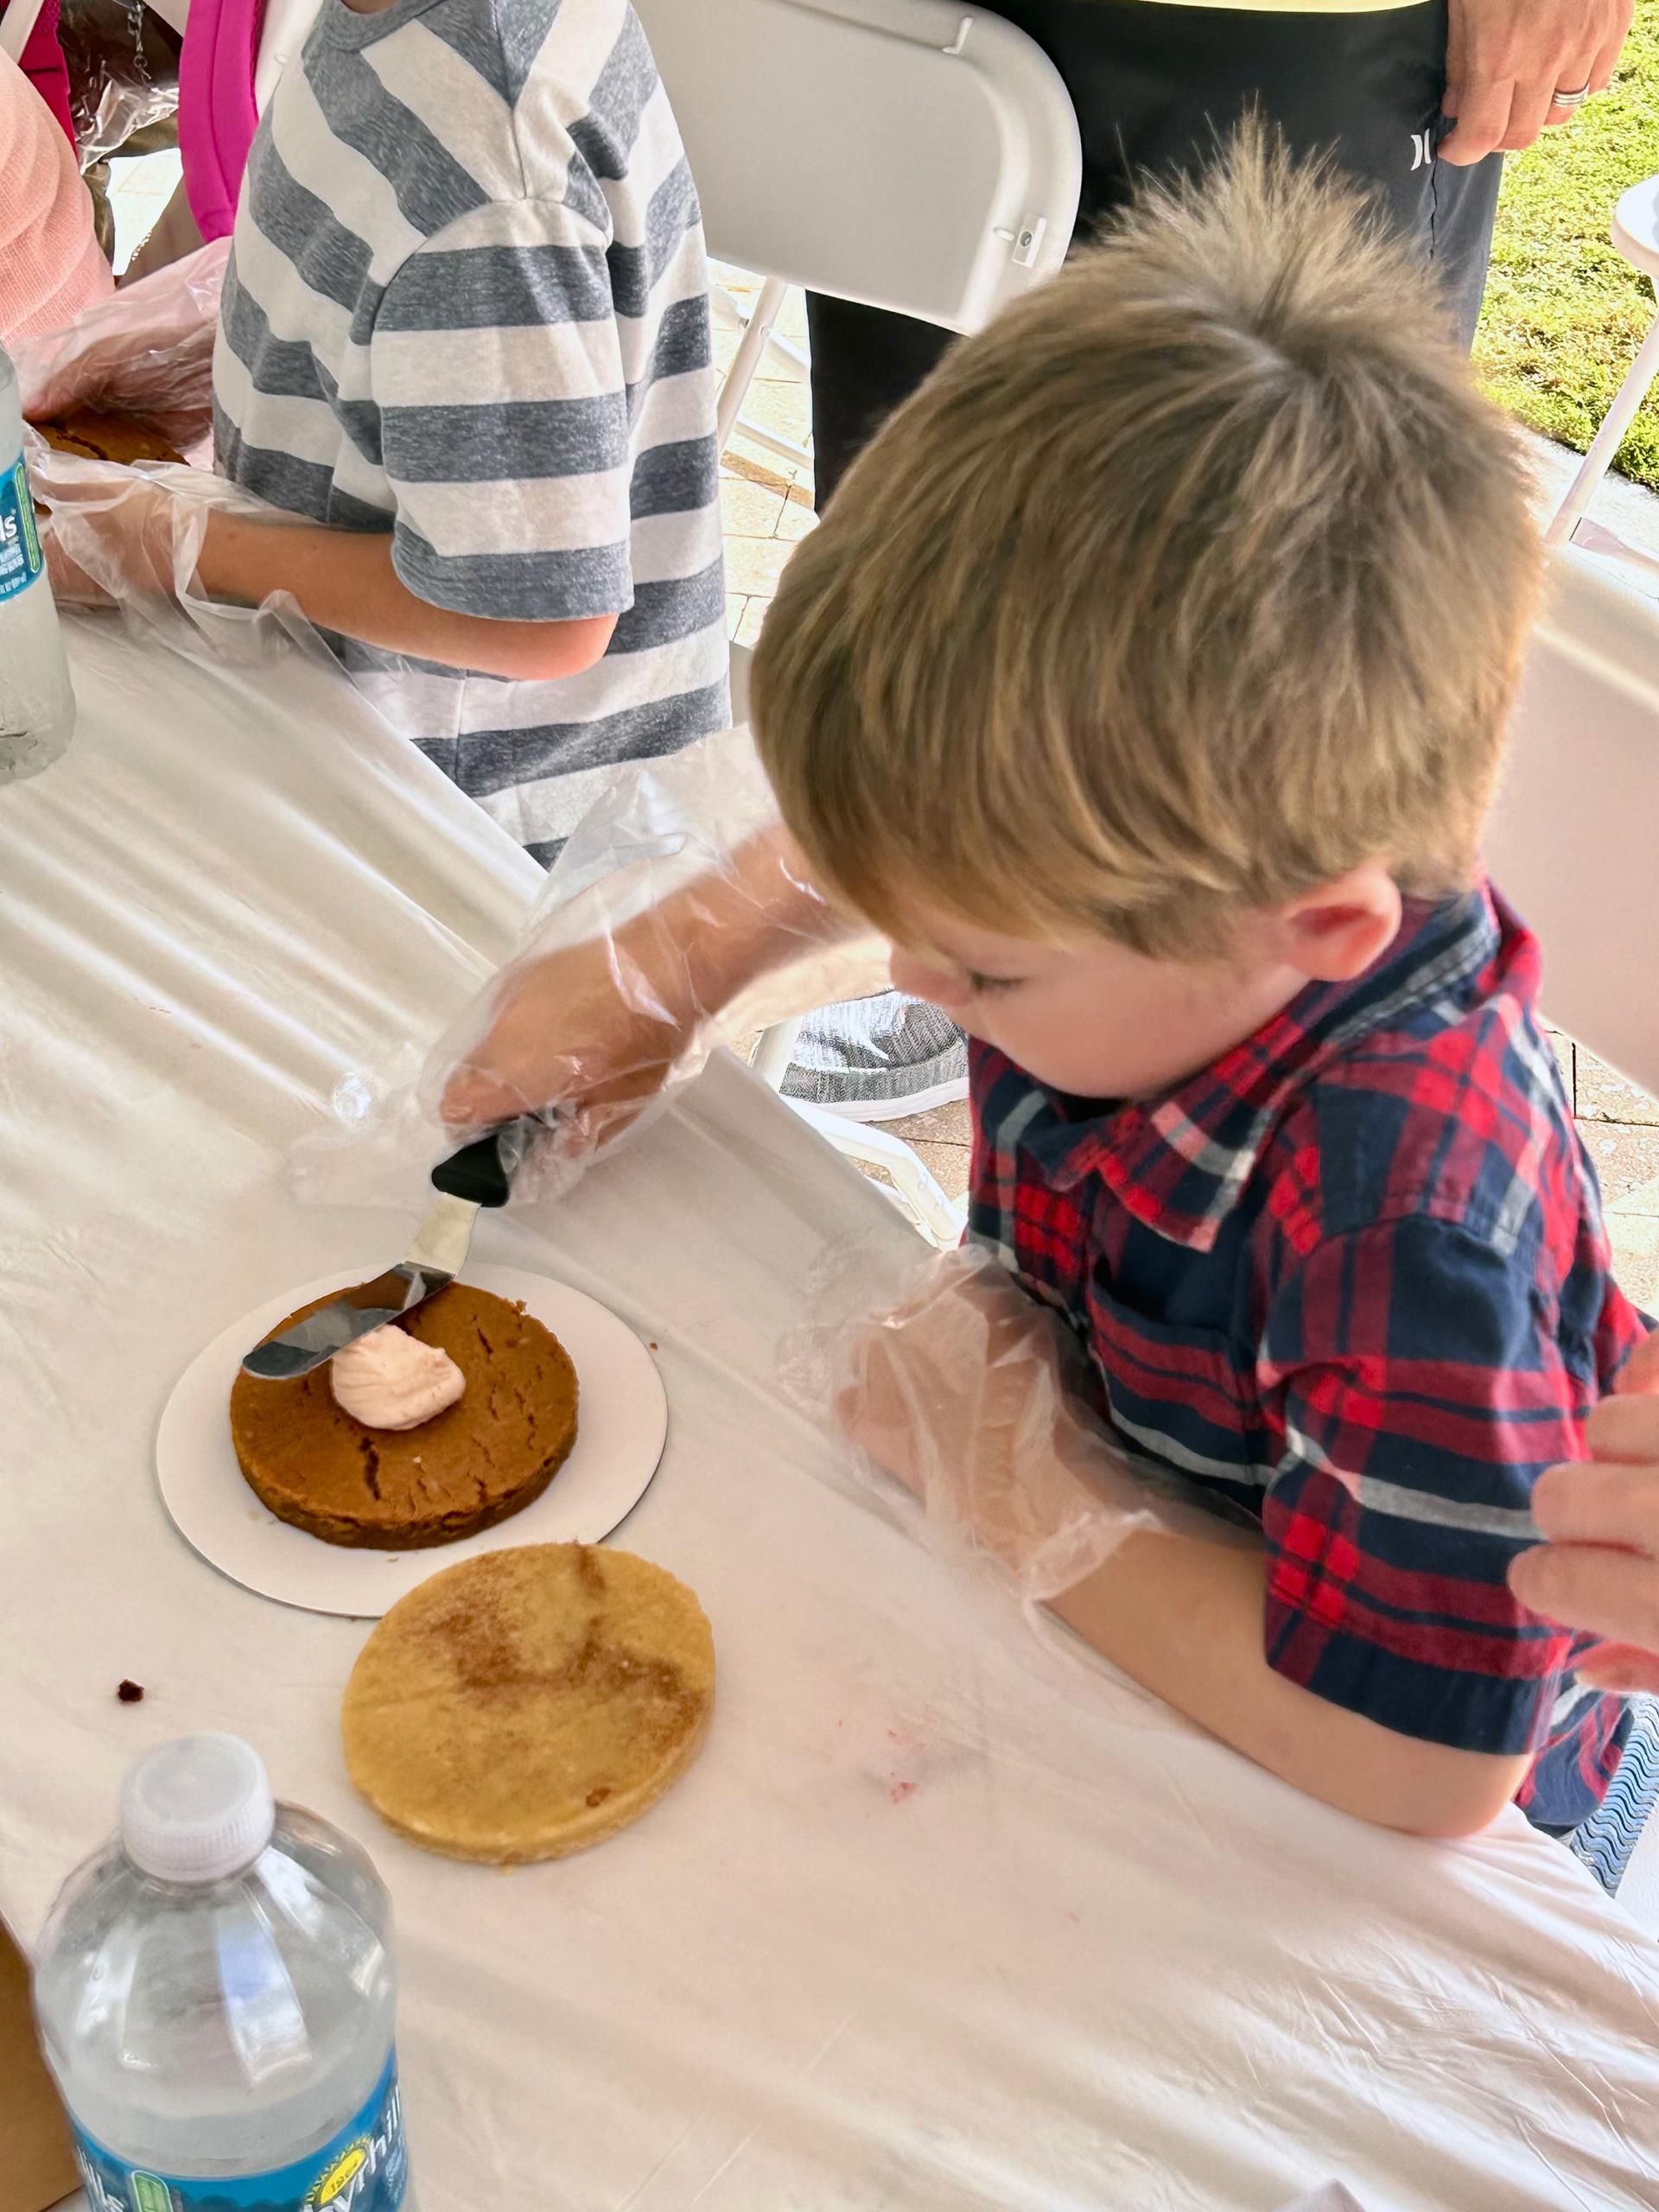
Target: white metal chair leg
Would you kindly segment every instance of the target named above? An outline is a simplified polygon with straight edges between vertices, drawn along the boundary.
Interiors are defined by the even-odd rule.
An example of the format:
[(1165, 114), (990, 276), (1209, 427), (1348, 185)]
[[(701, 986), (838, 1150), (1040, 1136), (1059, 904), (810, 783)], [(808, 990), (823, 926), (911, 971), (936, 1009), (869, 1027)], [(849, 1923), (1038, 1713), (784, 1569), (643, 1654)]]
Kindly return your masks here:
[(721, 454), (737, 432), (791, 465), (810, 470), (813, 458), (806, 446), (743, 417), (741, 410), (765, 356), (779, 356), (791, 373), (804, 377), (808, 373), (805, 356), (776, 335), (773, 327), (786, 297), (787, 285), (782, 278), (767, 278), (747, 319), (728, 295), (721, 296), (743, 334), (722, 386), (717, 407), (717, 435)]
[(734, 359), (721, 387), (717, 407), (717, 443), (722, 454), (737, 428), (741, 409), (758, 370), (788, 292), (786, 283), (780, 277), (768, 277), (764, 283), (743, 331)]
[(1597, 488), (1612, 462), (1619, 447), (1651, 384), (1659, 374), (1659, 321), (1657, 318), (1643, 344), (1566, 495), (1545, 533), (1548, 543), (1567, 543), (1582, 518)]
[(809, 471), (813, 468), (813, 454), (806, 446), (744, 417), (741, 417), (734, 427), (736, 432), (792, 466)]
[(882, 1169), (929, 1240), (943, 1249), (954, 1249), (961, 1241), (963, 1217), (923, 1162), (907, 1144), (875, 1127), (851, 1122), (798, 1100), (784, 1102), (846, 1158)]
[[(810, 374), (810, 363), (804, 352), (774, 330), (767, 338), (766, 350), (767, 362), (777, 365), (781, 372), (806, 381)], [(715, 319), (729, 329), (741, 331), (747, 327), (748, 316), (732, 293), (723, 285), (713, 285), (709, 294), (711, 310)]]
[(751, 1069), (773, 1090), (781, 1090), (803, 1023), (802, 1016), (777, 1023), (761, 1033), (751, 1059)]

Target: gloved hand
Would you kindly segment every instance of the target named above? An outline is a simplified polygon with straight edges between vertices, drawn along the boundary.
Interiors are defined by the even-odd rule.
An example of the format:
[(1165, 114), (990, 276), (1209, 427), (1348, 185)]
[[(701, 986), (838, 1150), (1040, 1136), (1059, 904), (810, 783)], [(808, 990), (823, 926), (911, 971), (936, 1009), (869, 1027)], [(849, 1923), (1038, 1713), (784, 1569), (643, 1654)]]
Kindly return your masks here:
[(113, 294), (62, 329), (40, 335), (13, 349), (24, 418), (33, 422), (54, 420), (83, 407), (97, 408), (149, 423), (188, 457), (212, 436), (212, 369), (222, 285), (231, 245), (223, 238)]
[(64, 454), (29, 431), (25, 442), (29, 474), (42, 524), (42, 541), (52, 587), (60, 604), (86, 607), (118, 607), (137, 628), (163, 631), (171, 626), (195, 572), (210, 512), (208, 505), (181, 495), (177, 480), (192, 477), (196, 472), (169, 464), (135, 467)]
[(579, 825), (556, 865), (522, 950), (443, 1040), (429, 1061), (424, 1092), (431, 1109), (458, 1132), (547, 1109), (551, 1132), (540, 1158), (573, 1167), (620, 1135), (675, 1087), (696, 1076), (720, 1039), (822, 1003), (849, 978), (868, 988), (886, 960), (878, 941), (857, 938), (817, 893), (780, 823), (746, 730), (712, 736), (681, 754), (620, 776), (614, 791)]
[(1548, 1542), (1517, 1555), (1508, 1570), (1510, 1589), (1533, 1611), (1605, 1639), (1577, 1669), (1579, 1681), (1619, 1691), (1659, 1694), (1659, 1331), (1632, 1351), (1611, 1394), (1592, 1411), (1584, 1430), (1587, 1462), (1552, 1467), (1538, 1480), (1531, 1499), (1533, 1518)]
[(838, 915), (816, 890), (782, 825), (747, 728), (711, 735), (677, 754), (620, 770), (606, 797), (578, 823), (551, 872), (518, 954), (459, 1014), (412, 1084), (404, 1069), (354, 1072), (336, 1090), (334, 1124), (302, 1140), (295, 1154), (295, 1186), (304, 1198), (337, 1204), (343, 1192), (405, 1203), (409, 1165), (484, 1127), (525, 1116), (542, 1119), (546, 1133), (514, 1178), (514, 1202), (562, 1193), (617, 1139), (645, 1124), (697, 1074), (718, 1044), (835, 999), (880, 987), (887, 947)]
[(858, 1250), (841, 1255), (817, 1290), (816, 1319), (782, 1347), (785, 1390), (825, 1426), (838, 1427), (873, 1468), (897, 1478), (917, 1499), (920, 1514), (907, 1516), (924, 1541), (954, 1560), (986, 1566), (1029, 1605), (1053, 1599), (1088, 1578), (1133, 1531), (1196, 1525), (1209, 1537), (1225, 1526), (1179, 1498), (1178, 1484), (1152, 1479), (1128, 1465), (1089, 1402), (1084, 1354), (1058, 1316), (1028, 1296), (995, 1257), (971, 1249), (916, 1258), (896, 1277), (889, 1253)]
[(42, 545), (54, 591), (61, 605), (116, 610), (131, 631), (210, 662), (257, 659), (269, 649), (274, 626), (261, 615), (276, 614), (283, 633), (323, 649), (293, 604), (278, 595), (257, 609), (222, 605), (208, 599), (194, 581), (204, 543), (215, 512), (248, 512), (268, 521), (291, 521), (207, 471), (178, 464), (142, 463), (130, 466), (61, 453), (26, 427), (25, 457), (41, 517)]

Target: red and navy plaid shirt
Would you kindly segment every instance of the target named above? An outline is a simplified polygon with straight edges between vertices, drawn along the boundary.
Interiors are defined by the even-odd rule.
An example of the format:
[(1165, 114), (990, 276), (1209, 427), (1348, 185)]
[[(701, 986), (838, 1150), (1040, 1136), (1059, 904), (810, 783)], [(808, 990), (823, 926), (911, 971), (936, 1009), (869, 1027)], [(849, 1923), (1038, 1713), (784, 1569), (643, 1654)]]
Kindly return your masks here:
[(1064, 1313), (1091, 1356), (1102, 1414), (1126, 1450), (1210, 1487), (1260, 1516), (1268, 1555), (1264, 1649), (1273, 1668), (1322, 1698), (1409, 1736), (1488, 1753), (1538, 1753), (1519, 1800), (1540, 1827), (1568, 1830), (1599, 1802), (1618, 1762), (1629, 1717), (1620, 1699), (1575, 1686), (1572, 1664), (1589, 1643), (1522, 1609), (1504, 1582), (1509, 1560), (1535, 1536), (1528, 1503), (1535, 1480), (1551, 1464), (1580, 1456), (1582, 1422), (1644, 1327), (1611, 1279), (1595, 1179), (1573, 1126), (1552, 1048), (1534, 1018), (1540, 961), (1534, 938), (1485, 892), (1439, 905), (1413, 904), (1390, 950), (1355, 984), (1313, 987), (1245, 1042), (1155, 1103), (1086, 1102), (1050, 1092), (990, 1047), (974, 1048), (975, 1160), (969, 1236), (995, 1250), (1031, 1293)]

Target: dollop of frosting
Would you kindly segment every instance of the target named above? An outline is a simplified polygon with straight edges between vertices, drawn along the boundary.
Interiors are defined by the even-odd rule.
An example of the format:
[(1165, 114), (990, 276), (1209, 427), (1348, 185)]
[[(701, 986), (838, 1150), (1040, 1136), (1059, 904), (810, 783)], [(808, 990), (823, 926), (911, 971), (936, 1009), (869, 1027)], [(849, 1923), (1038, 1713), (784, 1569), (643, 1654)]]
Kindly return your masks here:
[(370, 1428), (399, 1432), (417, 1427), (459, 1401), (465, 1390), (465, 1377), (460, 1367), (442, 1348), (423, 1344), (394, 1324), (386, 1325), (360, 1338), (334, 1356), (331, 1364), (331, 1385), (334, 1400), (343, 1411)]

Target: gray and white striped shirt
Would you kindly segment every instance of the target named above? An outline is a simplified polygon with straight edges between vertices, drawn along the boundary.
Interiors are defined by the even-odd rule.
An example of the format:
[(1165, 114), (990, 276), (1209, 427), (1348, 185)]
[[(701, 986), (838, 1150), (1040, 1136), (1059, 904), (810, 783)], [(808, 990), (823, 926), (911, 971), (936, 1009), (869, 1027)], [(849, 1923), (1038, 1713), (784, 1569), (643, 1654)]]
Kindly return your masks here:
[(343, 662), (385, 713), (524, 843), (548, 859), (620, 762), (668, 753), (729, 721), (707, 267), (697, 202), (676, 124), (641, 28), (626, 0), (398, 0), (376, 14), (325, 0), (301, 56), (280, 81), (255, 139), (238, 210), (214, 368), (218, 463), (223, 474), (279, 508), (349, 530), (391, 531), (396, 573), (422, 599), (464, 613), (531, 621), (620, 614), (611, 650), (594, 669), (554, 683), (506, 682), (334, 640)]

